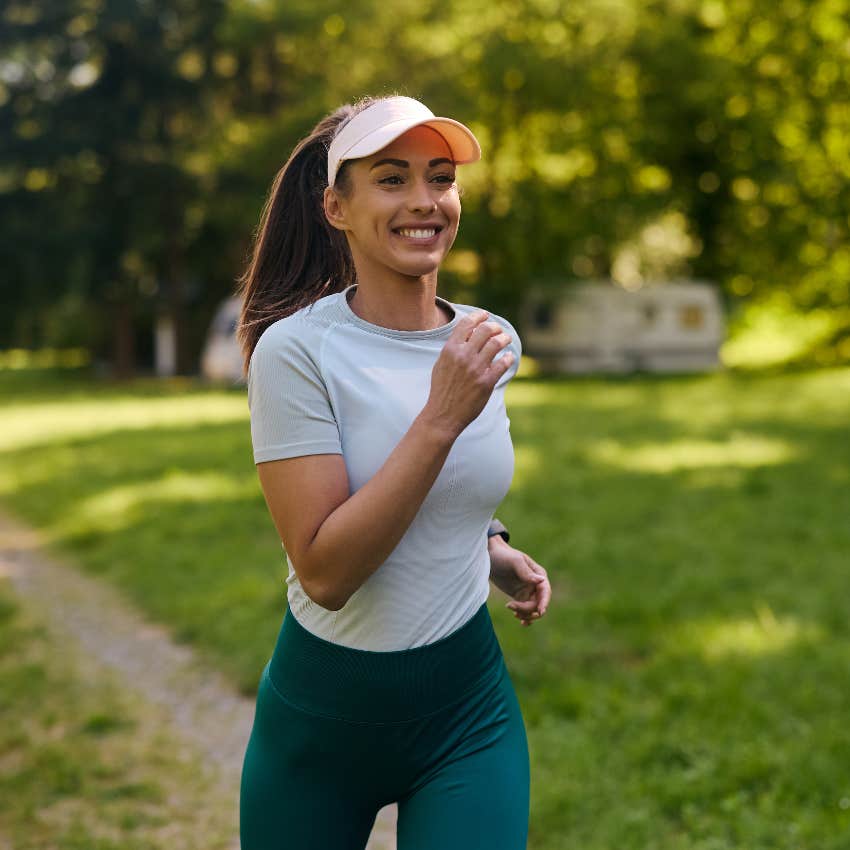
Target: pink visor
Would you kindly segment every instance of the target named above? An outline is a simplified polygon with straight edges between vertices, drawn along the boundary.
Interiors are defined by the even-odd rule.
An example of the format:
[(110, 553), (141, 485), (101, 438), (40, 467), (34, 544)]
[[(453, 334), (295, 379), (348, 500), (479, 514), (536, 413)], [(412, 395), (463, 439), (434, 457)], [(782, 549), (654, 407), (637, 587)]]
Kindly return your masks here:
[(343, 161), (368, 156), (380, 150), (411, 128), (422, 125), (430, 126), (442, 135), (450, 149), (455, 163), (464, 164), (479, 160), (481, 156), (480, 145), (471, 130), (459, 122), (449, 118), (436, 116), (423, 104), (415, 99), (403, 96), (396, 96), (381, 100), (364, 109), (349, 120), (333, 140), (328, 151), (328, 185), (332, 187), (339, 168)]

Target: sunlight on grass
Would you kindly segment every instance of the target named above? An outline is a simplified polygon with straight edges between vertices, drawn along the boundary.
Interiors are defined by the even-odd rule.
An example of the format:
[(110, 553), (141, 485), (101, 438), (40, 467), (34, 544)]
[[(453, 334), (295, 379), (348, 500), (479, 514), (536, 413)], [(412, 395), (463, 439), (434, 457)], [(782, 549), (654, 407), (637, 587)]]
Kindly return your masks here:
[[(828, 850), (820, 837), (846, 828), (846, 817), (833, 800), (846, 775), (848, 688), (847, 594), (850, 368), (758, 376), (729, 372), (718, 375), (562, 378), (511, 382), (506, 399), (515, 458), (513, 485), (503, 507), (519, 544), (550, 571), (555, 599), (544, 622), (528, 630), (497, 624), (528, 723), (538, 783), (536, 818), (556, 838), (546, 848), (558, 846), (564, 810), (579, 811), (571, 843), (578, 847), (682, 847), (682, 841), (653, 838), (667, 817), (705, 833), (724, 830), (732, 809), (714, 813), (715, 800), (732, 800), (741, 812), (758, 812), (760, 834), (710, 845), (712, 850), (792, 850), (770, 831), (777, 817), (815, 811), (811, 839), (794, 845)], [(1, 500), (94, 575), (119, 587), (153, 619), (209, 655), (245, 693), (252, 693), (278, 632), (285, 598), (285, 561), (251, 462), (249, 418), (244, 392), (152, 383), (129, 387), (48, 380), (40, 388), (8, 374), (0, 446), (29, 445), (29, 451), (4, 451), (0, 465)], [(805, 717), (808, 736), (788, 734)], [(610, 834), (599, 837), (599, 823), (612, 823)], [(708, 850), (709, 842), (697, 841), (690, 850)], [(490, 605), (503, 611), (495, 589)]]
[(597, 410), (620, 410), (644, 403), (645, 387), (639, 384), (619, 383), (603, 375), (577, 377), (571, 380), (568, 376), (562, 376), (551, 381), (534, 382), (530, 381), (509, 384), (506, 394), (506, 405), (509, 416), (513, 410), (543, 406), (565, 407), (574, 404), (577, 397), (581, 397), (581, 404)]
[(59, 523), (54, 528), (54, 532), (59, 534), (81, 528), (115, 531), (131, 526), (142, 509), (148, 509), (152, 505), (162, 506), (166, 510), (178, 509), (188, 503), (216, 502), (220, 500), (251, 499), (257, 494), (257, 485), (254, 477), (247, 477), (243, 480), (217, 473), (190, 474), (185, 472), (173, 472), (159, 480), (142, 482), (114, 487), (79, 501), (64, 512)]
[(536, 446), (526, 445), (514, 445), (515, 464), (514, 475), (512, 481), (512, 486), (521, 486), (527, 483), (535, 477), (541, 474), (543, 470), (542, 466), (543, 462), (542, 452)]
[(697, 439), (679, 439), (630, 447), (609, 438), (587, 443), (586, 455), (591, 461), (631, 471), (668, 473), (683, 469), (695, 469), (709, 467), (756, 467), (782, 464), (796, 458), (799, 453), (788, 441), (734, 430), (727, 441), (713, 441)]
[(809, 371), (803, 381), (792, 373), (773, 376), (770, 381), (756, 381), (757, 392), (748, 391), (747, 379), (732, 373), (724, 373), (668, 383), (660, 381), (645, 384), (642, 397), (635, 399), (634, 405), (646, 404), (650, 397), (655, 416), (678, 428), (697, 429), (727, 429), (732, 422), (742, 427), (764, 427), (765, 413), (769, 409), (769, 429), (781, 422), (808, 425), (815, 416), (820, 426), (836, 425), (840, 427), (847, 422), (847, 399), (850, 395), (850, 367)]
[(663, 403), (669, 396), (674, 410), (681, 406), (681, 397), (694, 392), (706, 392), (708, 402), (719, 391), (715, 388), (726, 378), (725, 373), (677, 376), (675, 384), (667, 384), (664, 377), (611, 375), (598, 373), (585, 375), (554, 375), (539, 381), (528, 380), (509, 384), (506, 393), (506, 405), (509, 417), (516, 410), (541, 408), (571, 409), (579, 406), (586, 411), (609, 411), (613, 413), (644, 410), (648, 402), (648, 394), (658, 387), (658, 397), (652, 397), (653, 406)]
[(797, 644), (822, 641), (825, 633), (818, 624), (801, 620), (793, 616), (777, 617), (769, 606), (758, 602), (754, 607), (754, 616), (731, 619), (706, 619), (688, 622), (668, 635), (669, 645), (677, 651), (695, 651), (708, 661), (718, 661), (733, 655), (755, 657), (783, 651)]
[(532, 407), (549, 403), (560, 393), (557, 389), (553, 393), (553, 385), (529, 381), (524, 383), (510, 383), (506, 391), (506, 405), (509, 416), (512, 410), (527, 407)]
[(246, 396), (211, 392), (176, 398), (132, 398), (77, 401), (63, 400), (55, 402), (14, 405), (3, 410), (3, 427), (0, 433), (0, 450), (14, 450), (31, 447), (64, 439), (83, 438), (124, 430), (139, 430), (155, 426), (162, 426), (194, 428), (202, 424), (219, 424), (249, 420)]

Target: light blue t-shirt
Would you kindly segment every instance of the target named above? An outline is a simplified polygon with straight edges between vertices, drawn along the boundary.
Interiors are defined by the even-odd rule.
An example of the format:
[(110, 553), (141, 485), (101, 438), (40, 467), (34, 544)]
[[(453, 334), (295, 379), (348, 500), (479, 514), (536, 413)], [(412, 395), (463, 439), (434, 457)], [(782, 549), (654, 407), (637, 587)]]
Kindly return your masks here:
[[(396, 330), (369, 323), (354, 313), (348, 302), (356, 288), (356, 283), (271, 324), (262, 334), (250, 359), (247, 381), (254, 463), (310, 454), (342, 453), (352, 495), (376, 474), (428, 401), (433, 366), (461, 316), (480, 308), (437, 299), (455, 317), (447, 324), (428, 330)], [(337, 612), (323, 608), (305, 594), (288, 553), (287, 600), (292, 613), (307, 630), (331, 642), (365, 650), (392, 651), (423, 645), (445, 637), (468, 621), (489, 596), (489, 558), (486, 533), (491, 518), (509, 490), (514, 470), (514, 455), (504, 399), (504, 388), (517, 372), (522, 348), (518, 333), (507, 320), (490, 312), (488, 320), (501, 324), (513, 339), (494, 359), (513, 351), (515, 360), (497, 383), (484, 409), (456, 439), (436, 480), (407, 531), (392, 552)]]

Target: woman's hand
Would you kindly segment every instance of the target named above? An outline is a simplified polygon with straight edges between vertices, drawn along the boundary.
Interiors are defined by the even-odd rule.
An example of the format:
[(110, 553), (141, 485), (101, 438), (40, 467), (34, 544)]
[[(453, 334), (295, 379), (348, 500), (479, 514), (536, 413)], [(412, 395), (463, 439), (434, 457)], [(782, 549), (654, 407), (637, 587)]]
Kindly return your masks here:
[(488, 549), (490, 556), (490, 578), (496, 586), (513, 599), (505, 605), (511, 609), (524, 626), (528, 626), (545, 614), (551, 597), (551, 589), (546, 570), (526, 554), (512, 547), (499, 535), (488, 538)]
[(484, 310), (477, 310), (462, 317), (444, 345), (432, 369), (429, 397), (421, 415), (456, 437), (482, 412), (499, 380), (512, 365), (515, 355), (510, 351), (497, 359), (493, 358), (511, 343), (511, 338), (498, 322), (484, 320), (491, 314)]

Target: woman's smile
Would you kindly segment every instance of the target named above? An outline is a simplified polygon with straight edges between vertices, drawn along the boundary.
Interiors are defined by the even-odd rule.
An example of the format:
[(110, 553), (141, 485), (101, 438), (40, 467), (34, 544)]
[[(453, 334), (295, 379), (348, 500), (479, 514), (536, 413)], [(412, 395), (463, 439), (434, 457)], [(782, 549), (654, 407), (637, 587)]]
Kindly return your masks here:
[(435, 244), (439, 239), (444, 226), (441, 225), (420, 225), (416, 226), (404, 226), (391, 229), (393, 235), (399, 238), (406, 244), (413, 246), (430, 246)]

